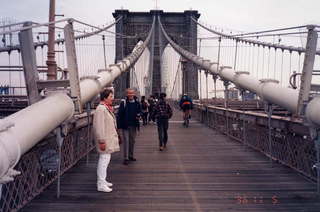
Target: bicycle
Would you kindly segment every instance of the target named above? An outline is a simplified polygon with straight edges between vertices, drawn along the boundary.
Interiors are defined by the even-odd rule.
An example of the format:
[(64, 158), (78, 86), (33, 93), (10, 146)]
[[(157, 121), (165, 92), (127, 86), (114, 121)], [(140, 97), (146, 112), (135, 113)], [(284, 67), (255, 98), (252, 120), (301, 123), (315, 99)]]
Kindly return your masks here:
[(184, 120), (184, 124), (183, 122), (184, 127), (188, 128), (189, 126), (190, 112), (191, 111), (187, 110), (184, 112), (184, 118), (183, 116)]

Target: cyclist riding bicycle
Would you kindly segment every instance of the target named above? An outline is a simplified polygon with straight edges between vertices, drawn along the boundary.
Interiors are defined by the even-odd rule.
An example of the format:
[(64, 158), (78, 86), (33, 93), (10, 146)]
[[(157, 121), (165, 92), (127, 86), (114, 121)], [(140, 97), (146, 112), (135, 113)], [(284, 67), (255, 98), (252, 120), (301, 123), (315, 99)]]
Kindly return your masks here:
[(191, 116), (191, 110), (193, 109), (193, 105), (192, 100), (187, 94), (184, 94), (181, 98), (179, 105), (183, 112), (183, 118), (184, 122), (183, 125), (187, 125), (187, 123)]

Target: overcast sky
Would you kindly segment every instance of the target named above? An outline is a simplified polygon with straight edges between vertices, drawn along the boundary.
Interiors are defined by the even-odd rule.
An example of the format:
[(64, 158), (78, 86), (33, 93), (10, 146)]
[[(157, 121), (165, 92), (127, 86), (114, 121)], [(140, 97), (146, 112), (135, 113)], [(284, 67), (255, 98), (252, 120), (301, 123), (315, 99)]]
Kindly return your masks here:
[[(182, 12), (189, 9), (198, 10), (201, 15), (200, 20), (212, 26), (217, 26), (222, 28), (249, 32), (310, 24), (315, 24), (320, 25), (320, 0), (157, 0), (158, 8), (166, 12)], [(63, 14), (69, 18), (74, 18), (93, 25), (100, 25), (114, 21), (112, 14), (116, 9), (127, 9), (134, 12), (141, 11), (149, 11), (155, 9), (156, 4), (156, 0), (56, 0), (56, 14)], [(17, 21), (32, 21), (42, 23), (48, 22), (49, 0), (0, 0), (1, 4), (0, 9), (0, 22), (4, 18), (11, 18)], [(211, 58), (214, 62), (216, 58)]]
[[(164, 11), (179, 12), (190, 9), (198, 10), (201, 14), (200, 20), (212, 25), (236, 30), (251, 31), (282, 27), (287, 26), (295, 26), (314, 23), (315, 24), (320, 24), (320, 0), (158, 0), (158, 7)], [(156, 0), (56, 0), (56, 13), (81, 20), (91, 24), (100, 25), (113, 20), (112, 13), (116, 9), (127, 9), (131, 11), (148, 11), (155, 8)], [(0, 14), (0, 18), (7, 17), (13, 18), (18, 21), (22, 21), (29, 20), (42, 23), (48, 21), (48, 16), (49, 0), (1, 0)]]

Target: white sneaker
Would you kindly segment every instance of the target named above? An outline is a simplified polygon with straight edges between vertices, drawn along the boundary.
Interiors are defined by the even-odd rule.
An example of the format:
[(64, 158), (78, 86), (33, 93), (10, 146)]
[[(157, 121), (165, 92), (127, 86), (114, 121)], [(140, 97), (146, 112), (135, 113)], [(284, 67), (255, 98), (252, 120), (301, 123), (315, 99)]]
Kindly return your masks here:
[(103, 192), (107, 192), (108, 193), (112, 191), (112, 188), (107, 187), (109, 186), (104, 185), (100, 186), (98, 184), (97, 189), (97, 190)]
[(113, 186), (113, 184), (111, 182), (105, 181), (105, 185), (107, 185), (109, 187)]
[(112, 183), (105, 180), (98, 180), (97, 184), (98, 186), (101, 185), (105, 185), (109, 187), (113, 186), (113, 184)]

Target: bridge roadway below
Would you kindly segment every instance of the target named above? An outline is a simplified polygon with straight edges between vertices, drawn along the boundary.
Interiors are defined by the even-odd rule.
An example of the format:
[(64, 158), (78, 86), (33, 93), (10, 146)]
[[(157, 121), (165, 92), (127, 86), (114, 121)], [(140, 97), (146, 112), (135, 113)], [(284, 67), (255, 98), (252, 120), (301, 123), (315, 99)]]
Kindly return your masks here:
[(320, 212), (320, 201), (316, 194), (316, 184), (310, 181), (291, 169), (277, 163), (271, 165), (269, 159), (260, 153), (226, 137), (218, 132), (208, 128), (193, 119), (189, 128), (184, 128), (181, 122), (180, 111), (175, 111), (175, 115), (170, 122), (168, 147), (163, 153), (159, 151), (156, 125), (142, 126), (136, 141), (135, 156), (138, 160), (126, 166), (122, 164), (122, 153), (116, 153), (112, 155), (112, 159), (108, 171), (108, 180), (114, 184), (112, 193), (104, 193), (96, 191), (96, 172), (97, 154), (95, 150), (90, 153), (88, 165), (85, 158), (61, 177), (61, 195), (59, 199), (56, 198), (56, 183), (53, 184), (21, 210), (25, 212), (43, 211), (47, 212), (56, 211), (62, 212), (73, 211), (81, 212), (90, 211), (213, 211), (221, 212), (244, 211), (258, 212), (263, 211), (293, 211)]

